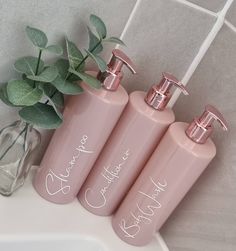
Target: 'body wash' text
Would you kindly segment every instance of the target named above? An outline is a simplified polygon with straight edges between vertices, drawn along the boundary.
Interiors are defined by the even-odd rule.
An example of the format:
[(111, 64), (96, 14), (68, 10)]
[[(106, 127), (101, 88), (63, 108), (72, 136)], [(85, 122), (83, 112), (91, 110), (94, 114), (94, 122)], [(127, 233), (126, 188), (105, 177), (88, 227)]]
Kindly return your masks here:
[(159, 198), (160, 194), (166, 191), (167, 185), (167, 181), (165, 180), (162, 182), (158, 182), (160, 181), (155, 182), (152, 178), (153, 177), (149, 177), (150, 180), (153, 185), (153, 193), (147, 193), (142, 191), (138, 191), (138, 193), (143, 197), (142, 203), (136, 203), (136, 209), (127, 216), (128, 218), (127, 222), (125, 218), (121, 219), (121, 221), (119, 225), (120, 229), (124, 232), (125, 236), (126, 237), (131, 238), (135, 238), (139, 233), (144, 225), (153, 223), (153, 218), (155, 215), (156, 211), (162, 207), (162, 206), (161, 202)]

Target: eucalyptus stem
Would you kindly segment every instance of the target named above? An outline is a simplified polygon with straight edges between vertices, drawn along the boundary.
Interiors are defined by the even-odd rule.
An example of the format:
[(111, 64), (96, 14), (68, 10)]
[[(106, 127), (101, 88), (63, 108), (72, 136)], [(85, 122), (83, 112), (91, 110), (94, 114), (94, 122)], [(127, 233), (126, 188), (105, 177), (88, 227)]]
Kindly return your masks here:
[[(75, 69), (76, 70), (78, 70), (80, 67), (87, 59), (89, 57), (88, 54), (87, 54)], [(94, 52), (95, 49), (102, 43), (102, 39), (100, 39), (98, 43), (92, 48), (90, 52), (92, 52), (90, 53)], [(70, 73), (66, 79), (67, 80), (71, 77), (73, 73)]]
[[(75, 69), (76, 70), (78, 70), (80, 67), (87, 59), (89, 57), (88, 54), (87, 54)], [(92, 52), (90, 53), (94, 52), (95, 49), (102, 43), (102, 39), (100, 39), (98, 43), (92, 48), (90, 52)], [(74, 74), (72, 73), (66, 75), (68, 76), (64, 79), (67, 80)], [(54, 91), (52, 95), (51, 94), (50, 98), (54, 98), (53, 97), (56, 93), (56, 91)], [(49, 100), (49, 99), (44, 103), (47, 104), (48, 104)]]
[(13, 146), (17, 141), (22, 134), (27, 130), (29, 124), (27, 122), (24, 128), (18, 135), (16, 138), (9, 147), (8, 147), (0, 158), (0, 161), (3, 159), (8, 152)]
[(40, 63), (42, 52), (41, 48), (39, 51), (39, 52), (37, 64), (36, 69), (35, 75), (39, 74), (38, 73)]
[[(39, 48), (39, 52), (37, 64), (35, 74), (36, 76), (38, 74), (40, 62), (42, 54), (42, 50), (40, 49)], [(35, 86), (36, 81), (34, 79), (33, 85)]]

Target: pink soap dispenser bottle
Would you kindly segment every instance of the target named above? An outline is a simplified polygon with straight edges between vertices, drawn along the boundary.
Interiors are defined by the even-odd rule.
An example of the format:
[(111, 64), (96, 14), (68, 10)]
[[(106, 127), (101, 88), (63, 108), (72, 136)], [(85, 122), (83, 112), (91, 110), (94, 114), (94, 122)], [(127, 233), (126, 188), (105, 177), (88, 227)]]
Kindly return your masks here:
[(189, 125), (187, 123), (175, 122), (170, 126), (157, 148), (154, 152), (123, 202), (112, 219), (112, 224), (113, 228), (119, 237), (126, 242), (133, 245), (140, 246), (144, 245), (150, 242), (155, 232), (159, 230), (163, 224), (185, 195), (216, 154), (216, 148), (213, 142), (209, 137), (213, 130), (212, 122), (218, 121), (222, 126), (225, 131), (227, 128), (227, 124), (225, 120), (218, 110), (212, 106), (207, 105), (203, 114)]
[(86, 178), (106, 141), (119, 118), (128, 101), (128, 95), (124, 88), (120, 85), (123, 75), (121, 69), (125, 64), (135, 74), (135, 67), (131, 61), (122, 51), (115, 49), (112, 57), (108, 65), (106, 72), (98, 72), (97, 77), (101, 82), (103, 88), (96, 89), (83, 82), (79, 85), (83, 86), (84, 92), (78, 96), (74, 96), (70, 97), (64, 111), (64, 121), (61, 127), (55, 131), (51, 141), (43, 158), (38, 172), (33, 182), (36, 190), (42, 197), (51, 202), (62, 204), (68, 203), (75, 199), (81, 186)]
[(111, 215), (117, 207), (137, 177), (146, 162), (170, 124), (174, 122), (175, 118), (172, 109), (166, 107), (171, 97), (170, 89), (173, 85), (187, 94), (185, 87), (173, 76), (167, 73), (163, 73), (163, 77), (159, 84), (153, 85), (147, 93), (140, 91), (136, 91), (130, 94), (129, 102), (120, 119), (107, 142), (88, 177), (81, 189), (78, 197), (81, 203), (86, 209), (95, 214), (103, 216)]

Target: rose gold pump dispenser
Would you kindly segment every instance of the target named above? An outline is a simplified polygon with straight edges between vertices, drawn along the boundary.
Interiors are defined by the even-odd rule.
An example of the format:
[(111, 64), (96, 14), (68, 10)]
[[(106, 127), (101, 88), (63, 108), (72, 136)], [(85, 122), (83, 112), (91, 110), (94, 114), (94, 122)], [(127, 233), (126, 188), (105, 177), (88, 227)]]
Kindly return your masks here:
[(224, 130), (227, 130), (228, 126), (226, 121), (220, 112), (213, 106), (207, 105), (202, 115), (189, 124), (182, 122), (176, 122), (171, 124), (161, 141), (147, 162), (141, 173), (131, 188), (112, 219), (112, 224), (113, 228), (119, 237), (126, 242), (133, 245), (140, 246), (145, 245), (151, 241), (154, 235), (162, 226), (202, 173), (207, 167), (216, 154), (216, 147), (210, 136), (213, 130), (213, 125), (214, 121), (218, 121), (222, 126)]
[(184, 85), (180, 82), (173, 76), (168, 73), (164, 72), (162, 73), (163, 77), (159, 84), (155, 85), (152, 86), (148, 92), (145, 98), (146, 103), (150, 106), (159, 111), (164, 110), (164, 109), (167, 105), (172, 95), (170, 92), (171, 87), (174, 86), (178, 88), (186, 95), (188, 95), (188, 93)]
[(104, 88), (110, 91), (116, 91), (123, 77), (123, 73), (121, 70), (124, 65), (126, 65), (134, 75), (136, 73), (134, 64), (132, 62), (129, 57), (120, 50), (119, 49), (115, 49), (112, 51), (112, 55), (113, 54), (107, 66), (108, 66), (107, 70), (104, 72), (99, 72), (97, 76), (97, 79), (101, 81), (103, 89)]
[(213, 123), (216, 121), (220, 123), (223, 129), (223, 130), (227, 130), (228, 126), (226, 121), (221, 113), (214, 107), (210, 105), (205, 106), (205, 110), (201, 116), (194, 119), (192, 123), (190, 124), (186, 130), (186, 134), (189, 138), (195, 142), (203, 145), (210, 136), (213, 131)]

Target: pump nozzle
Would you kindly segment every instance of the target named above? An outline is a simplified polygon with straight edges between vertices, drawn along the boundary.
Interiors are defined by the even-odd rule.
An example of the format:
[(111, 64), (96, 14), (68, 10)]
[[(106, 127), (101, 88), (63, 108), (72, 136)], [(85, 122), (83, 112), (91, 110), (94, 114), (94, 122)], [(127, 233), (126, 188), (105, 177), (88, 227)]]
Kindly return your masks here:
[(228, 126), (227, 122), (222, 115), (219, 110), (218, 110), (214, 107), (210, 105), (205, 106), (205, 110), (201, 116), (194, 119), (192, 123), (190, 123), (190, 124), (186, 130), (186, 132), (187, 136), (195, 142), (200, 144), (204, 144), (213, 131), (213, 124), (215, 121), (219, 122), (222, 127), (224, 131), (228, 130)]
[(113, 91), (115, 91), (118, 87), (120, 83), (123, 76), (123, 74), (121, 70), (124, 64), (125, 65), (130, 69), (130, 70), (134, 75), (136, 72), (135, 67), (130, 58), (124, 53), (120, 50), (115, 48), (112, 52), (112, 56), (107, 66), (108, 66), (106, 71), (104, 72), (99, 72), (97, 78), (97, 79), (101, 81), (103, 87), (108, 90)]
[(159, 84), (154, 84), (150, 89), (147, 94), (145, 99), (146, 103), (152, 107), (157, 110), (162, 110), (165, 108), (169, 101), (172, 95), (170, 92), (170, 87), (174, 86), (178, 88), (186, 95), (188, 95), (188, 92), (183, 84), (176, 79), (175, 77), (168, 73), (164, 72), (161, 74), (163, 75), (162, 79)]

